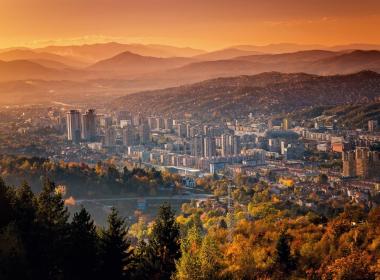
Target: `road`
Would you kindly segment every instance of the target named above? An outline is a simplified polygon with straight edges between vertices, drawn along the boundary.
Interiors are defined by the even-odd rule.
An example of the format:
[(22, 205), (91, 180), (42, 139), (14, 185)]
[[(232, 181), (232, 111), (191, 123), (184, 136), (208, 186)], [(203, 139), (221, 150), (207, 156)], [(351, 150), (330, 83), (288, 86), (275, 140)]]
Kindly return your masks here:
[(97, 203), (97, 202), (118, 201), (130, 201), (142, 199), (149, 200), (202, 200), (210, 198), (212, 198), (215, 196), (208, 194), (189, 194), (188, 195), (184, 195), (162, 196), (154, 196), (150, 197), (150, 196), (146, 197), (142, 196), (124, 197), (105, 198), (83, 199), (76, 199), (75, 202), (79, 204), (87, 202), (93, 202)]

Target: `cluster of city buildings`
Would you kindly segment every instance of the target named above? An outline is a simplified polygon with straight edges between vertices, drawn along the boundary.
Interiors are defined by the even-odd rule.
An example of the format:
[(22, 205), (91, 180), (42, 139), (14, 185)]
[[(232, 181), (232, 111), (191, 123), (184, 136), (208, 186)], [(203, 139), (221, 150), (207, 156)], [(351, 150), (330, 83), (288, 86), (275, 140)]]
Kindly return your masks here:
[(380, 177), (380, 152), (371, 150), (369, 147), (356, 147), (355, 150), (344, 151), (342, 152), (343, 160), (343, 171), (342, 175), (347, 178), (359, 177), (364, 179), (376, 177)]
[(363, 132), (338, 130), (335, 121), (330, 125), (326, 125), (316, 122), (313, 127), (304, 127), (287, 118), (276, 120), (257, 119), (250, 115), (246, 118), (230, 121), (205, 123), (187, 118), (179, 119), (157, 116), (146, 116), (123, 111), (111, 114), (96, 114), (95, 110), (91, 109), (81, 113), (77, 110), (70, 110), (66, 115), (67, 140), (75, 144), (81, 143), (93, 150), (115, 152), (123, 155), (125, 160), (152, 165), (158, 167), (164, 167), (190, 174), (211, 173), (219, 173), (236, 175), (237, 173), (254, 174), (261, 168), (268, 165), (268, 161), (304, 161), (306, 153), (315, 152), (342, 154), (342, 169), (341, 178), (360, 178), (367, 179), (379, 177), (379, 152), (372, 148), (373, 144), (380, 142), (380, 137), (377, 132), (378, 128), (376, 121), (372, 120), (368, 123), (368, 131)]

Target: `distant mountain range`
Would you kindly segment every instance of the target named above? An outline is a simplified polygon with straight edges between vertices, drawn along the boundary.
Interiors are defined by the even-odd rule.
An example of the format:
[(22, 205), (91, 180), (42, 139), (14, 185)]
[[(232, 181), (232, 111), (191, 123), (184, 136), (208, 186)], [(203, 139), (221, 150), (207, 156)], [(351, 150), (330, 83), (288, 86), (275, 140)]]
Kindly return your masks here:
[(301, 73), (289, 74), (274, 72), (266, 73), (250, 76), (243, 76), (213, 79), (189, 85), (165, 89), (135, 93), (116, 99), (111, 106), (117, 109), (125, 109), (134, 112), (149, 112), (153, 114), (160, 114), (178, 116), (188, 112), (205, 118), (222, 117), (234, 117), (252, 112), (264, 112), (268, 113), (291, 112), (298, 109), (321, 105), (358, 104), (380, 100), (380, 74), (369, 71), (365, 71), (348, 75), (320, 76)]
[(142, 56), (165, 57), (189, 57), (198, 55), (203, 53), (205, 51), (191, 48), (185, 48), (162, 45), (158, 45), (152, 44), (148, 45), (138, 44), (124, 44), (112, 42), (108, 43), (74, 46), (51, 46), (35, 50), (39, 52), (46, 52), (64, 56), (71, 56), (88, 63), (94, 63), (98, 61), (110, 58), (124, 52), (131, 52)]
[[(364, 70), (380, 71), (380, 51), (365, 51), (361, 50), (336, 52), (320, 50), (302, 51), (292, 53), (274, 54), (259, 54), (240, 56), (230, 59), (204, 61), (200, 58), (207, 56), (185, 57), (168, 57), (168, 58), (144, 56), (127, 51), (107, 59), (102, 60), (86, 67), (72, 67), (75, 62), (72, 58), (46, 53), (38, 53), (28, 50), (14, 50), (0, 53), (0, 59), (10, 63), (2, 65), (2, 69), (5, 74), (0, 77), (0, 81), (4, 81), (24, 79), (43, 79), (47, 80), (66, 79), (120, 79), (135, 79), (141, 83), (145, 80), (156, 81), (164, 86), (176, 85), (194, 82), (212, 78), (239, 75), (249, 75), (273, 71), (288, 73), (301, 72), (322, 75), (345, 74), (352, 73)], [(14, 71), (12, 61), (18, 61), (19, 69)], [(23, 70), (20, 64), (21, 60), (29, 63)], [(228, 50), (229, 54), (243, 54), (232, 50)], [(221, 52), (212, 54), (209, 58), (218, 56)], [(41, 67), (45, 67), (43, 76), (41, 71)], [(59, 69), (64, 76), (59, 76)], [(17, 60), (10, 60), (17, 57)]]
[(351, 44), (331, 46), (327, 46), (319, 44), (305, 44), (283, 43), (278, 43), (276, 44), (270, 44), (262, 46), (248, 45), (238, 45), (230, 47), (242, 50), (250, 51), (254, 51), (262, 53), (269, 53), (273, 54), (295, 52), (299, 51), (312, 50), (328, 50), (333, 51), (356, 50), (380, 50), (380, 45), (374, 44)]
[(207, 61), (193, 63), (171, 71), (173, 72), (165, 75), (172, 74), (184, 79), (189, 78), (189, 81), (195, 81), (201, 78), (212, 78), (216, 77), (249, 74), (256, 74), (264, 72), (275, 71), (287, 73), (302, 72), (306, 73), (323, 75), (344, 74), (352, 73), (364, 70), (380, 71), (380, 51), (366, 51), (338, 52), (313, 50), (311, 51), (303, 51), (292, 53), (255, 55), (238, 57), (229, 60)]
[[(85, 88), (87, 83), (92, 94), (118, 95), (147, 90), (159, 89), (194, 83), (209, 79), (245, 75), (254, 75), (265, 72), (300, 73), (323, 75), (348, 74), (366, 70), (380, 72), (380, 51), (366, 49), (380, 49), (378, 45), (351, 45), (328, 47), (317, 45), (275, 44), (264, 46), (241, 45), (211, 52), (195, 49), (156, 45), (107, 43), (77, 46), (52, 46), (38, 49), (18, 48), (0, 50), (0, 95), (14, 97), (32, 93), (43, 96), (46, 91), (53, 92), (62, 92), (62, 94), (78, 95), (77, 90)], [(24, 82), (33, 81), (33, 87), (26, 87)], [(62, 87), (63, 83), (67, 85), (63, 94)], [(363, 48), (360, 50), (351, 50), (351, 48)], [(26, 93), (25, 88), (29, 88), (30, 92)], [(76, 87), (76, 83), (80, 83), (80, 87)]]

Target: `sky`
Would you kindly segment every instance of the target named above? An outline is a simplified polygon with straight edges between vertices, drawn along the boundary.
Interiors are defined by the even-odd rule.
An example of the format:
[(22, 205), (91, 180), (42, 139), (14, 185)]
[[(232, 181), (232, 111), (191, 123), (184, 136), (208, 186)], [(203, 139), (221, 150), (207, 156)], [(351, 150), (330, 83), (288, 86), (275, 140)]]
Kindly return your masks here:
[(245, 44), (261, 45), (285, 42), (292, 43), (334, 45), (352, 43), (367, 43), (380, 44), (380, 0), (225, 0), (0, 0), (0, 48), (19, 46), (38, 47), (49, 45), (64, 45), (116, 41), (126, 43), (150, 43), (192, 47), (210, 50), (234, 45)]

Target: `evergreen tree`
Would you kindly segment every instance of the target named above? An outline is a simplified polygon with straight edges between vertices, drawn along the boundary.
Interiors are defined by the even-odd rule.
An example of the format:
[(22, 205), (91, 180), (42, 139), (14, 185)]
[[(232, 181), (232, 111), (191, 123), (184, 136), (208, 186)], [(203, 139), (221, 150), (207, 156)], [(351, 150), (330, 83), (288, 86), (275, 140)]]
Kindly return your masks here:
[[(155, 257), (158, 263), (158, 267), (155, 268), (154, 279), (170, 279), (171, 275), (175, 270), (175, 262), (180, 256), (180, 235), (179, 226), (176, 222), (174, 214), (171, 207), (166, 203), (160, 207), (157, 217), (154, 222), (150, 239), (149, 244), (150, 250), (152, 250)], [(155, 263), (152, 260), (151, 263)]]
[(23, 279), (27, 279), (28, 275), (27, 270), (27, 262), (25, 256), (25, 251), (21, 241), (17, 227), (17, 226), (12, 222), (0, 230), (0, 279), (4, 280)]
[(31, 274), (33, 263), (35, 259), (36, 246), (38, 243), (38, 228), (35, 223), (37, 208), (36, 198), (33, 193), (29, 185), (25, 182), (23, 182), (20, 187), (16, 190), (14, 198), (14, 206), (15, 224), (18, 230), (18, 235), (23, 246), (24, 250), (25, 263), (28, 267), (24, 269), (29, 278), (33, 278)]
[(73, 220), (70, 225), (70, 240), (68, 252), (68, 261), (66, 267), (67, 271), (66, 274), (68, 279), (95, 279), (97, 275), (97, 271), (99, 268), (99, 242), (96, 227), (89, 213), (83, 208), (79, 212), (74, 214)]
[(127, 242), (126, 237), (127, 232), (126, 225), (124, 219), (120, 218), (116, 209), (112, 208), (111, 212), (108, 218), (108, 228), (102, 232), (101, 241), (101, 274), (104, 279), (124, 279), (127, 275), (127, 270), (130, 260), (131, 255), (129, 251), (130, 244)]
[(130, 274), (132, 279), (144, 280), (148, 280), (153, 279), (153, 276), (159, 268), (160, 266), (159, 260), (156, 257), (152, 248), (148, 243), (143, 240), (139, 240), (137, 245), (134, 251), (133, 256), (130, 267), (131, 267)]
[(31, 232), (34, 243), (32, 251), (33, 255), (31, 259), (32, 263), (31, 267), (33, 268), (35, 277), (39, 279), (54, 279), (61, 278), (63, 274), (68, 238), (69, 229), (68, 218), (69, 216), (68, 211), (60, 194), (56, 192), (54, 183), (46, 179), (42, 191), (37, 198), (36, 231), (32, 233)]
[(294, 268), (295, 264), (294, 259), (291, 254), (289, 243), (289, 237), (285, 232), (281, 232), (281, 233), (278, 240), (277, 239), (276, 250), (276, 262), (279, 267), (281, 272), (285, 274), (289, 274)]
[(0, 229), (6, 226), (12, 219), (13, 214), (12, 211), (10, 193), (9, 189), (6, 185), (2, 178), (0, 176)]
[(23, 238), (27, 237), (32, 229), (34, 221), (36, 217), (36, 208), (37, 210), (36, 200), (35, 196), (27, 182), (22, 182), (21, 186), (16, 190), (14, 200), (14, 204), (15, 220), (18, 227)]

